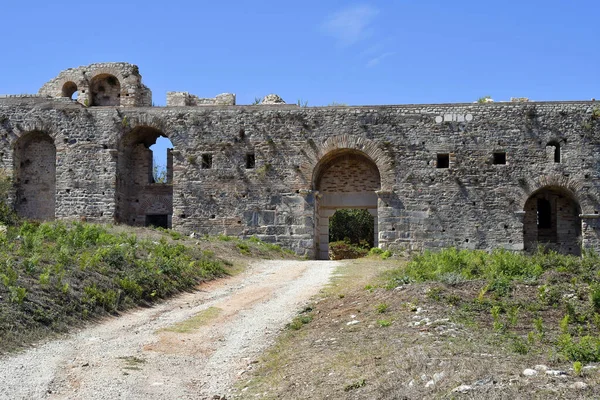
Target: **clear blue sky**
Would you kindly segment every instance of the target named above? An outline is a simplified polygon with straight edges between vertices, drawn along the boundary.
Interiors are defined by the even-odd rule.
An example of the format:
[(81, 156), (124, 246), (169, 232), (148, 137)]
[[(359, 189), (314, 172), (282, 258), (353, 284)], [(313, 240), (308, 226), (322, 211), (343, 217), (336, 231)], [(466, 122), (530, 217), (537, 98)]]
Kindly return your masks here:
[(154, 104), (164, 105), (167, 91), (187, 91), (201, 97), (211, 97), (224, 92), (236, 92), (238, 104), (250, 104), (257, 97), (276, 92), (290, 104), (302, 100), (313, 106), (333, 103), (372, 104), (470, 102), (489, 94), (498, 102), (513, 97), (528, 97), (534, 100), (587, 100), (600, 97), (600, 0), (495, 0), (411, 0), (356, 2), (315, 0), (293, 1), (116, 1), (6, 0), (0, 8), (0, 94), (34, 93), (47, 81), (64, 69), (97, 62), (124, 61), (139, 65), (144, 83), (152, 89)]
[(202, 97), (211, 97), (223, 92), (237, 93), (238, 104), (246, 104), (269, 93), (277, 93), (291, 104), (302, 98), (309, 105), (326, 105), (332, 102), (354, 104), (380, 104), (470, 102), (489, 94), (497, 101), (522, 96), (537, 100), (562, 100), (600, 98), (600, 0), (523, 0), (485, 1), (411, 0), (359, 2), (319, 1), (114, 1), (20, 1), (6, 0), (0, 8), (1, 61), (0, 66), (0, 94), (34, 93), (47, 81), (66, 68), (106, 61), (125, 61), (138, 64), (144, 81), (152, 90), (155, 104), (164, 105), (167, 90), (187, 91)]

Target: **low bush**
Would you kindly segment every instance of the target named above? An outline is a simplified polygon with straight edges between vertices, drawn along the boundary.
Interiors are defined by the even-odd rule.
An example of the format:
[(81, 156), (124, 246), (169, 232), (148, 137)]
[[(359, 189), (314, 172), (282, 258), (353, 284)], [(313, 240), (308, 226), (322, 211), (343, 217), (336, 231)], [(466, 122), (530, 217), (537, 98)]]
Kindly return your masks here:
[[(582, 258), (550, 252), (539, 251), (530, 256), (522, 253), (516, 253), (501, 249), (495, 250), (490, 253), (480, 250), (461, 250), (454, 248), (449, 248), (437, 252), (427, 251), (413, 257), (407, 265), (392, 272), (387, 276), (391, 279), (396, 279), (400, 278), (418, 282), (429, 281), (438, 281), (459, 282), (463, 280), (485, 279), (492, 282), (490, 290), (510, 291), (510, 282), (515, 281), (535, 283), (545, 271), (555, 270), (559, 273), (571, 275), (586, 283), (596, 282), (600, 266), (600, 257), (594, 253), (588, 253)], [(600, 295), (594, 292), (591, 297), (591, 302), (600, 304)]]
[(366, 248), (355, 245), (345, 241), (338, 241), (329, 243), (329, 249), (330, 259), (334, 260), (349, 259), (354, 259), (364, 257), (368, 254), (368, 250)]

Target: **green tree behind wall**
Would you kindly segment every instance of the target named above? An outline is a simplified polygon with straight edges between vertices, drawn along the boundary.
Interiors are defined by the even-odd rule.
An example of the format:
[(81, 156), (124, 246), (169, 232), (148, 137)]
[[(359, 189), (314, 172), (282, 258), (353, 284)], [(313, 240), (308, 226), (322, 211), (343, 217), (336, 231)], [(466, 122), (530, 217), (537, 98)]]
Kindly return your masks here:
[(341, 209), (336, 211), (334, 215), (329, 220), (329, 241), (332, 242), (344, 240), (348, 241), (353, 244), (360, 245), (370, 248), (374, 246), (374, 218), (366, 209)]

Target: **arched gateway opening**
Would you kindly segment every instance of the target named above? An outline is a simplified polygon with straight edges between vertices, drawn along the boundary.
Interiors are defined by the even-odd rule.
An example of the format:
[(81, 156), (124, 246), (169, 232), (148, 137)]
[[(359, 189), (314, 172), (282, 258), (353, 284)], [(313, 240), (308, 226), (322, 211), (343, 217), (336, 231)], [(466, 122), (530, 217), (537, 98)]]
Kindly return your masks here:
[(333, 216), (338, 209), (366, 209), (374, 218), (374, 246), (378, 246), (377, 196), (376, 191), (380, 189), (381, 185), (380, 173), (375, 163), (365, 154), (357, 150), (343, 149), (331, 152), (323, 157), (315, 169), (313, 177), (314, 188), (318, 193), (316, 204), (316, 215), (317, 219), (316, 234), (316, 251), (317, 259), (329, 259), (329, 218)]
[(535, 192), (530, 196), (525, 204), (524, 235), (524, 246), (526, 251), (535, 251), (538, 245), (542, 245), (563, 254), (581, 255), (581, 221), (579, 216), (581, 212), (581, 207), (570, 192), (560, 187), (545, 187)]
[(123, 137), (119, 145), (118, 155), (116, 205), (116, 222), (134, 226), (154, 226), (166, 228), (171, 228), (173, 204), (173, 161), (171, 151), (172, 146), (169, 141), (162, 146), (166, 153), (166, 169), (163, 173), (153, 158), (154, 152), (150, 149), (161, 137), (166, 138), (165, 134), (159, 130), (148, 126), (139, 126)]

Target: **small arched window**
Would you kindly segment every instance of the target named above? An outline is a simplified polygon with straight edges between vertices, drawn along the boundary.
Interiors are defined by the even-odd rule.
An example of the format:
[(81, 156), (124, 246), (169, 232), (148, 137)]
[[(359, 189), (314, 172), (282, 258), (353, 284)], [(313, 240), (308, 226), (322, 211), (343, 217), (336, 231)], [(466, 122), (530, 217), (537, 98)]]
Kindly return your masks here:
[(557, 141), (550, 141), (546, 146), (547, 150), (547, 154), (548, 154), (553, 157), (553, 159), (555, 163), (559, 163), (561, 162), (561, 158), (560, 145)]
[[(64, 84), (62, 88), (62, 97), (64, 97), (72, 99), (76, 99), (77, 97), (77, 93), (78, 89), (76, 84), (74, 82), (70, 81)], [(75, 95), (75, 98), (72, 97)]]

